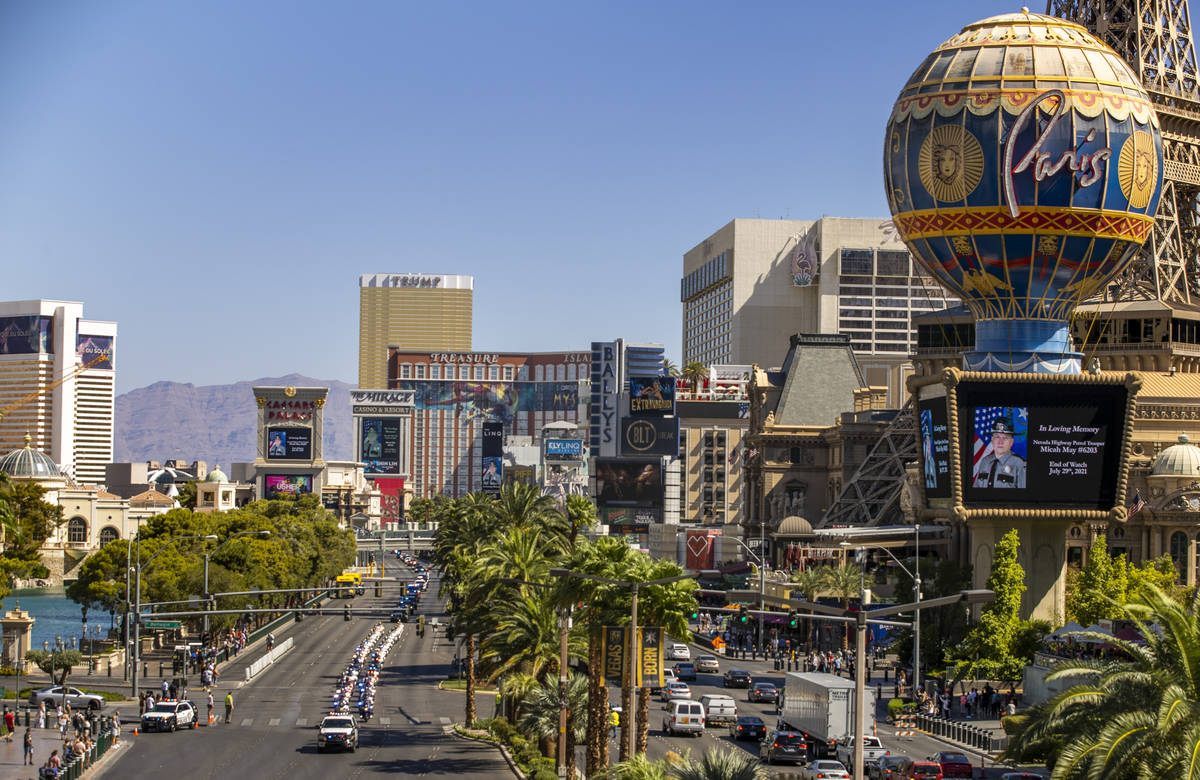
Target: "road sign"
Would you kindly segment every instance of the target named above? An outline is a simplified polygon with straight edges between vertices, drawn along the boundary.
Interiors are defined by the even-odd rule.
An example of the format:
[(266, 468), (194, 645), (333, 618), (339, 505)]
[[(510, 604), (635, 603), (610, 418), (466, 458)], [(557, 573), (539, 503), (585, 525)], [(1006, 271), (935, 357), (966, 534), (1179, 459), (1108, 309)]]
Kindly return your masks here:
[(143, 627), (147, 629), (161, 629), (176, 630), (181, 628), (181, 621), (152, 620), (143, 622)]

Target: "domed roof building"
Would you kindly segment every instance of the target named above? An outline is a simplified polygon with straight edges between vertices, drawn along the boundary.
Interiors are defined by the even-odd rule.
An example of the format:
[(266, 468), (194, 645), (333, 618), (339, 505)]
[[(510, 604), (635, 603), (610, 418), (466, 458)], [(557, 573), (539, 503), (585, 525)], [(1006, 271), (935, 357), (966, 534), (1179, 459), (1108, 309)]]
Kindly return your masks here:
[(1190, 443), (1190, 439), (1186, 433), (1181, 433), (1178, 438), (1178, 443), (1162, 450), (1154, 460), (1150, 476), (1155, 477), (1165, 476), (1174, 477), (1200, 478), (1200, 447)]
[(41, 451), (32, 448), (31, 444), (32, 438), (26, 433), (24, 447), (13, 451), (0, 458), (0, 470), (14, 479), (21, 480), (63, 480), (61, 471), (51, 458)]

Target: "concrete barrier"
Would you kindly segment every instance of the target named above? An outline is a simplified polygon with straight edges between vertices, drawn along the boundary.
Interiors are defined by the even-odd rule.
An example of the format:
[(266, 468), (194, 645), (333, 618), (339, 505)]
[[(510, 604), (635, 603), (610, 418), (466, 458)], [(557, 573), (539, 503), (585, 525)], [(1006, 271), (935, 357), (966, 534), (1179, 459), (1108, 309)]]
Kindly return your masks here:
[(275, 662), (279, 658), (292, 649), (293, 645), (293, 639), (290, 636), (281, 642), (273, 649), (245, 668), (245, 680), (248, 681)]

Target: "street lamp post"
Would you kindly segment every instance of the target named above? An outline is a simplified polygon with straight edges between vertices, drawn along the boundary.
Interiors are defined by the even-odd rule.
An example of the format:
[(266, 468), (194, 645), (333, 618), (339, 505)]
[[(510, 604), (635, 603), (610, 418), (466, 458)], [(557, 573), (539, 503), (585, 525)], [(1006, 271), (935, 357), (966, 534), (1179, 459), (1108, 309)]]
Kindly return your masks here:
[(154, 555), (143, 564), (140, 558), (140, 529), (136, 539), (137, 566), (135, 571), (136, 579), (134, 596), (133, 627), (133, 663), (131, 675), (131, 697), (136, 698), (138, 693), (139, 675), (139, 660), (140, 592), (141, 577), (142, 569), (147, 566), (170, 545), (176, 541), (200, 539), (210, 540), (219, 538), (214, 534), (204, 535), (185, 535), (177, 536), (167, 540)]
[[(210, 628), (208, 611), (210, 599), (209, 586), (209, 568), (210, 556), (214, 555), (228, 543), (239, 537), (253, 535), (266, 537), (270, 535), (270, 530), (247, 530), (233, 534), (211, 551), (204, 554), (203, 582), (204, 615), (201, 641), (203, 647), (208, 641)], [(217, 538), (213, 534), (211, 538)]]
[[(647, 581), (624, 581), (558, 568), (551, 568), (549, 573), (553, 576), (585, 579), (628, 588), (631, 593), (631, 621), (627, 668), (630, 689), (635, 688), (636, 668), (636, 658), (638, 621), (637, 614), (638, 592), (642, 586), (667, 584), (692, 578), (687, 574)], [(630, 759), (636, 752), (636, 731), (632, 712), (625, 713), (627, 745), (627, 752)]]

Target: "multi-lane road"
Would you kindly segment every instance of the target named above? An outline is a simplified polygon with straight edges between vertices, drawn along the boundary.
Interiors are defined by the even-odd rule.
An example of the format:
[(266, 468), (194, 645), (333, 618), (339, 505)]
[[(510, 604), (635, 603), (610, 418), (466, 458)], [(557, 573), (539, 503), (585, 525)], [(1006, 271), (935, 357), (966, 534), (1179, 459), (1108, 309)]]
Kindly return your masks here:
[[(344, 602), (333, 600), (325, 616), (313, 616), (276, 633), (277, 642), (292, 637), (294, 649), (252, 681), (237, 688), (243, 664), (229, 664), (215, 694), (217, 725), (187, 731), (133, 735), (127, 725), (126, 734), (133, 743), (102, 769), (101, 777), (176, 780), (187, 778), (237, 779), (362, 777), (384, 772), (432, 777), (513, 778), (513, 774), (494, 747), (454, 736), (450, 724), (463, 718), (463, 695), (436, 690), (436, 684), (447, 676), (454, 649), (440, 632), (428, 630), (419, 638), (413, 624), (407, 624), (401, 638), (388, 655), (378, 685), (374, 719), (360, 728), (360, 748), (356, 753), (318, 754), (315, 749), (317, 724), (328, 711), (337, 679), (350, 659), (354, 647), (364, 639), (378, 618), (358, 617), (344, 622), (341, 609)], [(350, 600), (353, 607), (390, 610), (397, 600), (394, 592), (376, 600), (368, 586), (366, 595)], [(443, 614), (443, 605), (437, 598), (437, 582), (432, 582), (422, 599), (420, 612), (430, 618)], [(224, 725), (223, 697), (231, 688), (236, 700), (231, 725)], [(411, 571), (397, 562), (396, 573), (411, 580)], [(203, 691), (193, 690), (192, 696), (204, 711)]]

